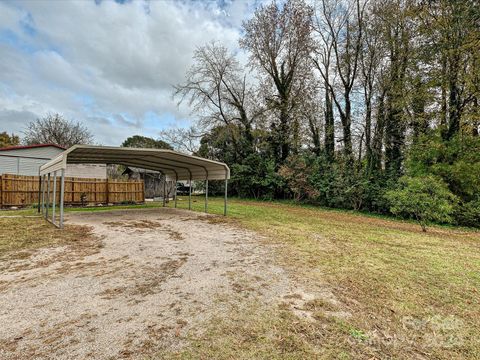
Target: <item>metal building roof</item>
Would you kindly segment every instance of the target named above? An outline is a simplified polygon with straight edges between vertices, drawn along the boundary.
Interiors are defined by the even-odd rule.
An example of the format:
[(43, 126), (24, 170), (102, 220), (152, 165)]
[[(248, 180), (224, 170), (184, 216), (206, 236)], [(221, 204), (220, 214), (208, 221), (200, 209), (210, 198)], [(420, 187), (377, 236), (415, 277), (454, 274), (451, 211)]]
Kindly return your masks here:
[(4, 151), (19, 150), (36, 148), (49, 147), (53, 147), (58, 148), (63, 150), (67, 149), (65, 147), (55, 144), (35, 144), (31, 145), (23, 145), (9, 146), (1, 148), (0, 147), (0, 151)]
[(230, 171), (227, 165), (223, 163), (166, 149), (154, 149), (100, 146), (88, 145), (75, 145), (40, 167), (40, 175), (46, 174), (66, 168), (67, 164), (93, 164), (97, 163), (102, 164), (116, 164), (136, 167), (159, 171), (167, 175), (167, 180), (206, 180), (225, 180), (230, 178)]

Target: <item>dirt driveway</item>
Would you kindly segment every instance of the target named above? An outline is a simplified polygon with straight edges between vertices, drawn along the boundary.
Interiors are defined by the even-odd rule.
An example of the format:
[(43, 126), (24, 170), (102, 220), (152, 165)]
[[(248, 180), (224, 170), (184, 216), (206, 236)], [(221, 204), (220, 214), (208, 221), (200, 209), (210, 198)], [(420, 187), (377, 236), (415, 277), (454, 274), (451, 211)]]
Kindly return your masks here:
[(0, 359), (49, 358), (61, 359), (84, 358), (108, 359), (121, 358), (143, 358), (160, 350), (180, 348), (186, 344), (185, 334), (192, 331), (201, 331), (203, 322), (222, 312), (229, 302), (254, 297), (265, 303), (274, 303), (297, 291), (283, 269), (275, 265), (271, 249), (261, 243), (259, 236), (254, 233), (223, 223), (220, 218), (175, 209), (153, 209), (68, 214), (68, 224), (85, 224), (92, 227), (99, 240), (85, 248), (73, 249), (67, 246), (42, 249), (26, 260), (9, 260), (0, 267)]

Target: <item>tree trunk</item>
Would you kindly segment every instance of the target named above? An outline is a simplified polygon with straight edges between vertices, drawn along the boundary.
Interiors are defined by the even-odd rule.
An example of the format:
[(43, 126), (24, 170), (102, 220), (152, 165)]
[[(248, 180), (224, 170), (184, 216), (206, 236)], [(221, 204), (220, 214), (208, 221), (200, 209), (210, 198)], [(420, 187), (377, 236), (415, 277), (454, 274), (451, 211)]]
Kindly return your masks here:
[(426, 101), (426, 96), (421, 79), (417, 78), (415, 81), (415, 94), (412, 101), (413, 119), (412, 128), (413, 126), (413, 140), (415, 144), (418, 141), (419, 137), (426, 134), (428, 129), (428, 123), (426, 117), (425, 111)]
[(366, 97), (365, 106), (366, 104), (365, 121), (365, 141), (366, 155), (367, 159), (372, 156), (371, 155), (371, 120), (372, 115), (371, 102), (371, 92), (369, 92), (369, 93)]
[(328, 85), (326, 85), (325, 106), (325, 150), (327, 157), (330, 161), (334, 159), (335, 142), (334, 135), (334, 119), (332, 99)]
[(320, 156), (321, 152), (321, 147), (319, 130), (317, 126), (315, 121), (315, 117), (313, 115), (309, 115), (311, 116), (308, 116), (308, 122), (311, 136), (314, 147), (313, 152), (314, 152), (316, 156)]
[(347, 162), (352, 163), (353, 161), (352, 141), (351, 134), (351, 104), (350, 95), (347, 90), (344, 95), (345, 99), (344, 98), (345, 104), (345, 112), (341, 116), (343, 135), (344, 151), (344, 155), (347, 160)]
[(281, 149), (280, 160), (280, 165), (284, 164), (290, 153), (289, 134), (289, 128), (288, 119), (289, 117), (287, 112), (282, 111), (280, 118), (279, 137), (281, 144), (280, 151)]
[(459, 61), (455, 58), (451, 60), (449, 75), (449, 109), (448, 113), (449, 117), (448, 129), (445, 140), (449, 140), (455, 136), (459, 132), (460, 128), (460, 120), (462, 107), (461, 104), (460, 94), (460, 90), (458, 86), (458, 65)]
[(402, 111), (396, 103), (396, 96), (387, 96), (387, 108), (385, 132), (385, 167), (388, 174), (394, 178), (400, 177), (403, 160), (403, 149), (405, 141), (405, 128), (404, 121), (402, 117)]
[(385, 111), (384, 104), (385, 90), (380, 95), (378, 99), (378, 105), (376, 123), (372, 143), (372, 149), (370, 157), (366, 159), (368, 163), (367, 167), (369, 174), (374, 173), (380, 171), (382, 167), (382, 152), (384, 135), (385, 121)]

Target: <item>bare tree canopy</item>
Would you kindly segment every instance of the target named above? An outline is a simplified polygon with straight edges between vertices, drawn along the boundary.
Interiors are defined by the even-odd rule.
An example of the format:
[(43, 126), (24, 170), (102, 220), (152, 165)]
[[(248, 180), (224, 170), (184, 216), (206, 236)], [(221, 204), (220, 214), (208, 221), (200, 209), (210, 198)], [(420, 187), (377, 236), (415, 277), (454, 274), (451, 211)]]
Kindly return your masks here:
[[(226, 47), (215, 43), (210, 43), (197, 49), (194, 54), (194, 63), (187, 73), (185, 83), (176, 86), (174, 96), (179, 97), (181, 102), (187, 101), (196, 113), (200, 115), (200, 128), (205, 131), (218, 126), (226, 126), (230, 131), (234, 145), (238, 152), (251, 153), (253, 145), (253, 137), (252, 133), (255, 120), (262, 114), (262, 110), (255, 98), (253, 87), (247, 84), (246, 74), (242, 72), (239, 64), (233, 55), (229, 53)], [(246, 141), (240, 144), (237, 133), (241, 135)], [(175, 134), (177, 138), (179, 134)]]
[(172, 146), (174, 150), (179, 151), (190, 153), (197, 153), (200, 143), (200, 139), (206, 134), (203, 132), (198, 132), (193, 126), (187, 129), (183, 128), (175, 128), (164, 130), (160, 132), (160, 139)]
[(28, 124), (24, 134), (23, 142), (27, 145), (42, 144), (46, 143), (58, 145), (67, 148), (77, 144), (89, 144), (93, 142), (94, 138), (92, 133), (84, 126), (79, 122), (68, 121), (61, 115), (56, 113), (54, 114), (49, 114), (42, 118), (38, 118)]
[(312, 36), (312, 22), (313, 8), (302, 0), (288, 0), (282, 6), (274, 2), (266, 6), (260, 6), (255, 13), (253, 18), (243, 24), (245, 34), (240, 40), (240, 46), (250, 53), (250, 64), (262, 77), (262, 95), (266, 100), (268, 108), (275, 112), (271, 126), (275, 144), (273, 151), (277, 165), (282, 164), (287, 158), (292, 150), (297, 153), (300, 126), (297, 115), (298, 108), (305, 97), (311, 75), (310, 56), (314, 43)]

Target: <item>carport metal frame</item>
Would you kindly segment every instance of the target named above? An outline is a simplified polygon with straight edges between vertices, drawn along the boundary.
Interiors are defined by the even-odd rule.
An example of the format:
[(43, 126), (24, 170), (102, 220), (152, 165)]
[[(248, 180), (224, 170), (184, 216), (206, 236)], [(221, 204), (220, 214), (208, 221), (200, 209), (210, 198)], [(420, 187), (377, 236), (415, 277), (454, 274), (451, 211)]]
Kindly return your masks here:
[[(211, 160), (170, 150), (160, 149), (150, 149), (126, 148), (83, 145), (75, 145), (40, 167), (39, 172), (39, 189), (38, 212), (42, 214), (45, 219), (61, 229), (64, 224), (64, 207), (65, 171), (68, 163), (81, 164), (112, 164), (139, 167), (160, 172), (164, 177), (164, 189), (167, 181), (175, 181), (174, 206), (177, 207), (177, 181), (184, 180), (189, 180), (189, 210), (191, 210), (192, 198), (192, 180), (205, 181), (205, 206), (204, 211), (208, 213), (208, 192), (209, 180), (224, 180), (224, 215), (227, 216), (227, 202), (228, 180), (230, 176), (230, 170), (226, 164)], [(60, 181), (59, 218), (57, 223), (56, 214), (57, 176), (60, 172)], [(53, 187), (52, 204), (50, 204), (51, 193), (50, 183), (53, 176)], [(165, 190), (164, 192), (163, 206), (165, 206)]]

